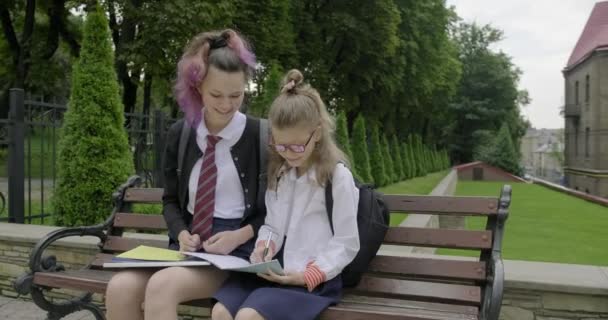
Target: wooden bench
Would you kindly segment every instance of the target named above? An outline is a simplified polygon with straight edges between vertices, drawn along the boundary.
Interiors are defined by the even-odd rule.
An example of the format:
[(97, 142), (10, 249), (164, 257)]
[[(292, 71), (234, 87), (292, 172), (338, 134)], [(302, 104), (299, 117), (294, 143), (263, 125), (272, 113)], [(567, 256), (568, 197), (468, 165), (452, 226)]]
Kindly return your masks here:
[[(410, 214), (460, 215), (487, 217), (486, 230), (457, 230), (422, 228), (391, 227), (384, 242), (391, 245), (465, 249), (478, 250), (480, 259), (441, 259), (424, 256), (396, 256), (378, 255), (372, 262), (366, 275), (357, 287), (346, 291), (343, 301), (339, 304), (331, 307), (322, 314), (321, 319), (421, 319), (478, 319), (497, 320), (501, 306), (504, 274), (501, 253), (502, 239), (510, 201), (510, 186), (504, 186), (499, 198), (491, 197), (451, 197), (396, 195), (386, 195), (385, 199), (392, 212), (406, 212)], [(161, 204), (162, 189), (137, 188), (139, 179), (133, 176), (126, 184), (122, 185), (114, 195), (116, 205), (111, 215), (105, 223), (94, 226), (61, 229), (51, 233), (39, 241), (32, 252), (30, 263), (31, 272), (15, 281), (15, 288), (22, 294), (31, 293), (34, 302), (49, 313), (49, 319), (57, 319), (69, 313), (84, 309), (91, 311), (99, 319), (105, 319), (102, 310), (90, 301), (92, 293), (104, 293), (113, 272), (101, 269), (102, 264), (116, 254), (143, 244), (166, 248), (167, 241), (138, 240), (121, 236), (124, 230), (167, 230), (163, 216), (133, 213), (131, 209), (133, 203)], [(43, 252), (54, 241), (69, 236), (97, 236), (100, 240), (100, 251), (86, 268), (79, 270), (65, 270), (53, 256), (44, 257)], [(53, 288), (67, 288), (86, 292), (82, 297), (60, 304), (50, 302), (44, 296), (44, 292)], [(187, 303), (192, 305), (209, 306), (209, 302), (201, 300)]]

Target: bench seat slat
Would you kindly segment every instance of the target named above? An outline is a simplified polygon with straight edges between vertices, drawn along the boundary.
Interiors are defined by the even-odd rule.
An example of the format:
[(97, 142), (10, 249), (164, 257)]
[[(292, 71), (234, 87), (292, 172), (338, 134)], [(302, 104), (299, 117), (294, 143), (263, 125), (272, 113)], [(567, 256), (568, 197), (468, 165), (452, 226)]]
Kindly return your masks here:
[(480, 287), (467, 285), (427, 282), (408, 280), (401, 280), (364, 275), (357, 287), (348, 290), (357, 294), (375, 296), (401, 298), (412, 299), (422, 301), (429, 301), (476, 306), (480, 306), (481, 296), (481, 291)]
[(383, 197), (390, 211), (431, 214), (444, 215), (477, 215), (481, 216), (496, 215), (498, 211), (498, 199), (490, 197), (473, 197), (451, 196), (436, 196), (404, 195), (396, 195), (386, 194)]
[(114, 219), (114, 226), (121, 228), (130, 228), (144, 230), (163, 230), (167, 229), (166, 221), (162, 215), (145, 214), (129, 213), (117, 213)]
[(368, 269), (369, 272), (386, 273), (396, 274), (402, 276), (420, 276), (435, 277), (444, 279), (467, 280), (474, 280), (481, 281), (486, 279), (486, 263), (481, 261), (446, 260), (441, 259), (410, 257), (382, 256), (378, 255), (371, 262)]
[(168, 241), (164, 240), (138, 239), (121, 237), (117, 236), (108, 236), (104, 244), (103, 249), (105, 251), (119, 253), (133, 249), (140, 245), (143, 245), (161, 248), (167, 248), (168, 244)]
[(478, 250), (491, 248), (492, 236), (492, 231), (486, 230), (454, 230), (446, 229), (424, 228), (402, 227), (391, 227), (388, 231), (383, 243), (390, 244), (429, 247), (436, 247), (456, 249), (474, 249)]
[(320, 315), (320, 320), (336, 320), (340, 319), (359, 320), (431, 320), (477, 320), (479, 316), (470, 314), (420, 309), (420, 308), (395, 307), (376, 305), (365, 305), (357, 303), (347, 303), (343, 302), (335, 306), (330, 307)]
[[(426, 320), (432, 319), (439, 320), (457, 319), (468, 320), (478, 320), (476, 308), (460, 306), (454, 306), (435, 303), (425, 303), (379, 298), (361, 297), (346, 295), (343, 302), (326, 310), (320, 317), (325, 320), (348, 319), (361, 320), (365, 319)], [(61, 272), (37, 272), (34, 277), (34, 284), (56, 288), (63, 288), (105, 294), (106, 287), (114, 272), (99, 270), (73, 270)], [(209, 300), (195, 300), (186, 304), (191, 305), (209, 307)]]
[(115, 272), (104, 270), (98, 270), (85, 269), (81, 270), (71, 270), (59, 272), (35, 272), (33, 282), (38, 285), (46, 286), (54, 288), (63, 288), (89, 292), (98, 293), (105, 293), (107, 284)]

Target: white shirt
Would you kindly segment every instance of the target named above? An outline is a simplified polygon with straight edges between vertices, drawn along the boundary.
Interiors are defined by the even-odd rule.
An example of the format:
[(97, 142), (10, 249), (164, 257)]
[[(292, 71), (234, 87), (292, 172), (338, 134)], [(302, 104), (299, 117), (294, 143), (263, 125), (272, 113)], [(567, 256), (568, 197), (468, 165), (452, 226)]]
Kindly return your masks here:
[(343, 164), (338, 164), (333, 172), (332, 185), (333, 207), (333, 224), (335, 234), (332, 234), (325, 203), (325, 188), (316, 183), (314, 167), (309, 169), (305, 175), (297, 177), (295, 168), (291, 169), (283, 175), (279, 182), (276, 190), (267, 190), (265, 199), (267, 210), (265, 225), (260, 228), (257, 241), (266, 241), (270, 230), (278, 234), (272, 238), (275, 242), (277, 251), (281, 248), (285, 234), (286, 240), (284, 251), (284, 269), (288, 271), (303, 272), (309, 262), (313, 261), (316, 266), (325, 273), (326, 280), (330, 280), (341, 273), (342, 269), (354, 259), (360, 247), (356, 217), (359, 197), (359, 191), (355, 186), (352, 174)]
[[(246, 124), (246, 116), (242, 113), (237, 111), (226, 127), (217, 134), (222, 138), (216, 145), (215, 150), (215, 163), (217, 167), (217, 178), (215, 194), (215, 204), (214, 217), (226, 219), (231, 219), (242, 218), (244, 213), (245, 207), (244, 195), (243, 190), (237, 170), (230, 151), (231, 147), (236, 144), (244, 132)], [(187, 209), (193, 215), (199, 176), (202, 164), (202, 156), (194, 165), (189, 178), (189, 198)], [(204, 152), (207, 145), (207, 136), (209, 132), (205, 124), (203, 111), (203, 117), (199, 125), (196, 130), (196, 141), (199, 148)]]

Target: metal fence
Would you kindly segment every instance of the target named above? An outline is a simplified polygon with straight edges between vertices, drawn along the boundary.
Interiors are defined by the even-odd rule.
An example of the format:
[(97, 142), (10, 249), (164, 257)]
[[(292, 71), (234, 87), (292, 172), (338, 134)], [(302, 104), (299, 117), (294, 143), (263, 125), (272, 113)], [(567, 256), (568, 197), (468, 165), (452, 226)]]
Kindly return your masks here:
[[(52, 213), (50, 203), (57, 179), (56, 164), (58, 153), (59, 129), (63, 122), (63, 117), (67, 108), (65, 104), (41, 101), (26, 95), (22, 89), (10, 89), (9, 119), (0, 119), (0, 164), (6, 171), (0, 173), (0, 221), (18, 223), (31, 222), (44, 224)], [(132, 113), (125, 113), (130, 146), (133, 153), (136, 173), (144, 178), (146, 186), (163, 186), (161, 165), (165, 134), (169, 127), (175, 120), (168, 117), (161, 110), (157, 110), (151, 115)]]

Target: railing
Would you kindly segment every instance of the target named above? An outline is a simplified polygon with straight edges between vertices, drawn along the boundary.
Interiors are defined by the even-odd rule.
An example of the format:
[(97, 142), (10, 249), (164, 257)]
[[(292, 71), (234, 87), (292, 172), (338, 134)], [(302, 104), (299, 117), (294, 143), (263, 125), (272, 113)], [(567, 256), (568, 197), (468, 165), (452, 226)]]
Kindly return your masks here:
[[(63, 116), (67, 108), (65, 104), (44, 102), (25, 95), (22, 89), (10, 89), (9, 119), (0, 119), (0, 167), (6, 164), (6, 172), (0, 172), (0, 196), (8, 195), (4, 204), (5, 209), (0, 211), (0, 222), (29, 223), (33, 222), (45, 224), (51, 214), (50, 202), (57, 178), (56, 165), (59, 137), (59, 130), (63, 122)], [(136, 113), (125, 113), (128, 125), (126, 128), (134, 158), (135, 173), (145, 178), (144, 184), (149, 187), (163, 187), (161, 162), (164, 145), (164, 136), (169, 127), (175, 120), (168, 117), (161, 110), (155, 110), (152, 115)], [(0, 203), (0, 210), (4, 206)]]

